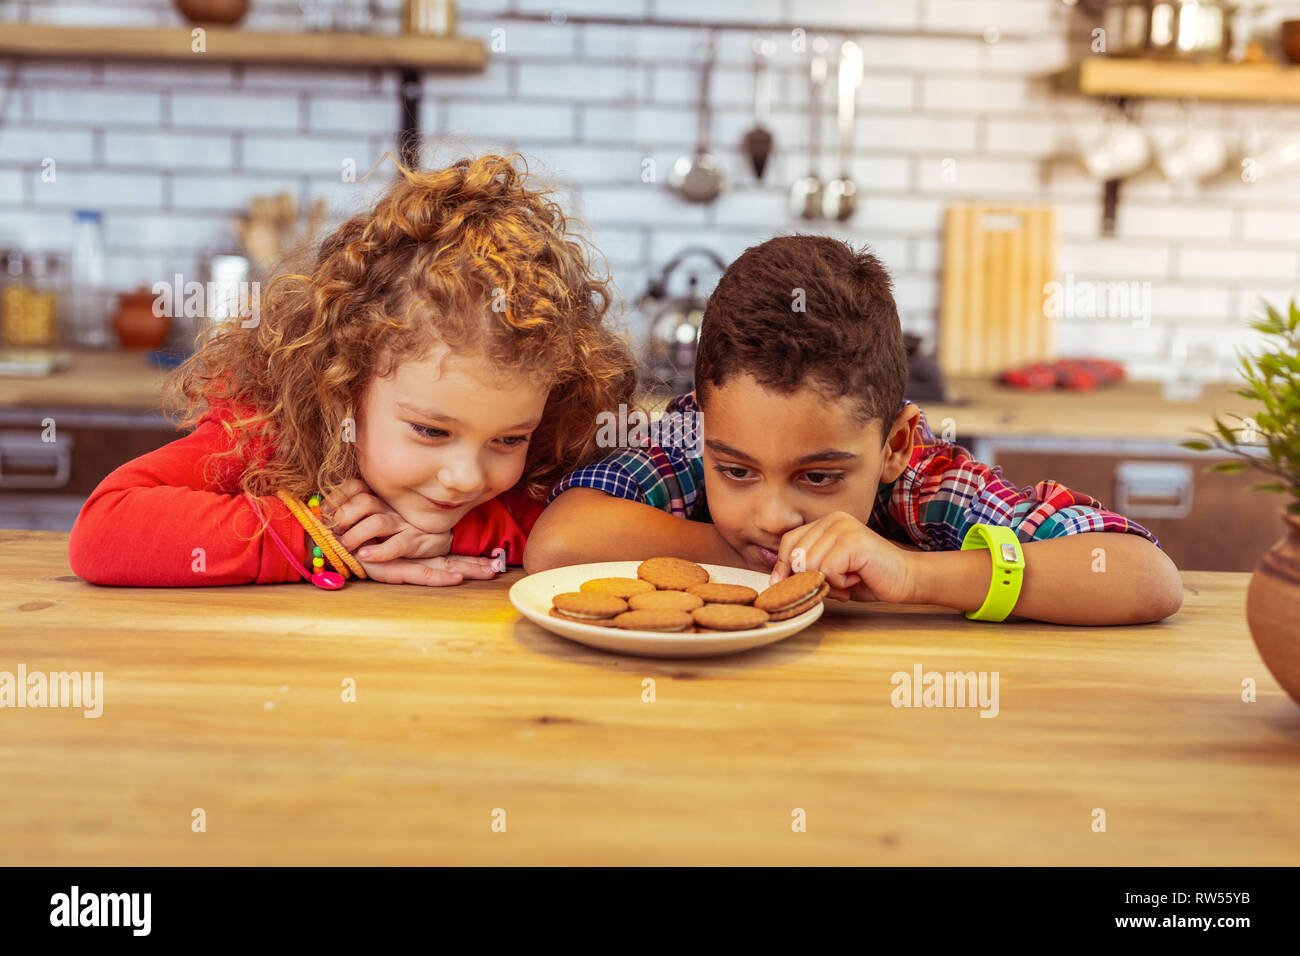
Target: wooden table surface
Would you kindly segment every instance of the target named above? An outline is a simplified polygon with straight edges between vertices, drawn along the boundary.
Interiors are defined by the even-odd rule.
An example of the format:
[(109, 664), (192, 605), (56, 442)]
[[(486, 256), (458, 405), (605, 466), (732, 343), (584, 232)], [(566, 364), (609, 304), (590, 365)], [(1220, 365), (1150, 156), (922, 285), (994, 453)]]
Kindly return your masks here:
[[(1153, 625), (1101, 629), (971, 622), (947, 608), (870, 606), (828, 612), (815, 626), (777, 645), (732, 657), (671, 661), (615, 656), (570, 643), (523, 620), (506, 601), (507, 586), (522, 574), (440, 590), (357, 582), (331, 594), (301, 584), (201, 589), (123, 589), (91, 586), (70, 575), (64, 534), (0, 530), (0, 672), (103, 671), (103, 714), (96, 720), (70, 709), (0, 709), (0, 864), (975, 864), (1294, 865), (1300, 862), (1300, 709), (1283, 694), (1256, 654), (1243, 614), (1247, 574), (1186, 573), (1186, 603), (1175, 618)], [(968, 708), (895, 708), (891, 674), (925, 670), (997, 672), (1000, 712), (991, 720)], [(1258, 682), (1258, 701), (1241, 701), (1244, 678)], [(1106, 832), (1093, 832), (1094, 807), (1106, 811)], [(205, 813), (205, 832), (191, 831), (195, 808)], [(791, 831), (795, 811), (806, 813), (806, 832)], [(342, 700), (347, 680), (356, 681), (356, 702)]]

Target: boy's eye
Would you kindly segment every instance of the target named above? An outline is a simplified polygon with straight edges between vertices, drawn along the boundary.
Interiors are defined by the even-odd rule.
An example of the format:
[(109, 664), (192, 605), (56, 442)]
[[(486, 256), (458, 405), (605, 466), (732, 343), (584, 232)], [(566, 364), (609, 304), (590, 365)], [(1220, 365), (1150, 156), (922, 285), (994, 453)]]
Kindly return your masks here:
[(447, 437), (448, 433), (444, 430), (430, 426), (421, 425), (416, 423), (409, 423), (413, 431), (422, 437), (429, 439), (438, 439)]
[(749, 470), (745, 468), (734, 466), (716, 465), (715, 470), (721, 474), (736, 481), (743, 480), (749, 476)]
[(826, 487), (835, 483), (842, 479), (842, 475), (833, 473), (813, 472), (808, 472), (803, 476), (813, 487)]

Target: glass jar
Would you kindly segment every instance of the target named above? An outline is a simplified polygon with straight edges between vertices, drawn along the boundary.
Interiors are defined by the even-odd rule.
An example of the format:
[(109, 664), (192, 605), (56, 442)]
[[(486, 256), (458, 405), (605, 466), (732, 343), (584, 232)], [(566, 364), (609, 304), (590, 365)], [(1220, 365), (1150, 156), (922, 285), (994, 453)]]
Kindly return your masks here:
[(55, 344), (57, 336), (57, 291), (59, 260), (50, 253), (24, 254), (16, 250), (9, 250), (3, 261), (4, 285), (1, 294), (3, 338), (5, 346), (30, 348), (47, 347)]

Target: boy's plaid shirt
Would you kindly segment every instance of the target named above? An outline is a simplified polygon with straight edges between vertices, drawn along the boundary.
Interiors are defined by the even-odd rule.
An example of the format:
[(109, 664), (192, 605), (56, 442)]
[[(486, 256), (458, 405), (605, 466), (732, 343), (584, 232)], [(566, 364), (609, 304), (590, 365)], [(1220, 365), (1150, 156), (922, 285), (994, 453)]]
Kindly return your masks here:
[[(1088, 532), (1127, 532), (1141, 535), (1159, 545), (1154, 535), (1134, 522), (1104, 508), (1100, 501), (1047, 479), (1031, 487), (1017, 488), (1002, 478), (1001, 469), (975, 461), (964, 447), (934, 437), (922, 411), (916, 426), (911, 462), (894, 482), (880, 484), (868, 527), (890, 540), (912, 543), (926, 551), (958, 551), (969, 528), (976, 523), (1011, 526), (1022, 543)], [(686, 518), (708, 520), (703, 460), (700, 456), (699, 415), (693, 392), (675, 397), (664, 412), (681, 416), (682, 430), (669, 447), (650, 446), (620, 449), (599, 461), (572, 472), (551, 490), (548, 502), (570, 487), (589, 487)]]

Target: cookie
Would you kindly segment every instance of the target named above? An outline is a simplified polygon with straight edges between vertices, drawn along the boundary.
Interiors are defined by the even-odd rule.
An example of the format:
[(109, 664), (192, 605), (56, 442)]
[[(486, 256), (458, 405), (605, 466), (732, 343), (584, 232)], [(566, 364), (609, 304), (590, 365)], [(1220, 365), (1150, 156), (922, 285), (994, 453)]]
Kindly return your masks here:
[(693, 621), (690, 615), (681, 611), (636, 610), (620, 614), (612, 619), (612, 624), (618, 628), (668, 632), (687, 630)]
[(581, 592), (566, 592), (554, 595), (552, 602), (554, 610), (558, 612), (557, 616), (585, 623), (598, 623), (607, 621), (627, 610), (627, 602), (615, 596)]
[(692, 613), (693, 620), (696, 625), (711, 630), (729, 631), (762, 627), (769, 619), (768, 612), (758, 608), (744, 605), (726, 604), (711, 604), (695, 609)]
[(747, 605), (752, 604), (758, 593), (755, 589), (746, 586), (720, 583), (705, 583), (692, 585), (686, 589), (687, 593), (698, 595), (706, 604)]
[(773, 612), (769, 617), (773, 623), (795, 617), (809, 610), (822, 602), (829, 590), (829, 584), (824, 583), (816, 594), (803, 603), (779, 612)]
[(691, 585), (709, 582), (709, 574), (704, 568), (693, 562), (671, 557), (657, 557), (646, 560), (639, 565), (637, 571), (638, 578), (648, 581), (660, 590), (684, 590)]
[(636, 594), (628, 599), (628, 607), (632, 610), (663, 610), (689, 612), (704, 605), (704, 601), (701, 597), (684, 591), (668, 590), (661, 591), (652, 589), (649, 593)]
[(608, 627), (612, 627), (612, 618), (606, 618), (595, 620), (580, 620), (569, 617), (559, 612), (556, 608), (552, 607), (548, 612), (549, 616), (573, 623), (581, 623), (593, 626)]
[(621, 598), (625, 600), (634, 595), (654, 591), (655, 587), (649, 582), (635, 578), (621, 577), (595, 578), (580, 584), (580, 592), (609, 595)]
[(755, 599), (754, 606), (769, 612), (772, 621), (783, 620), (803, 612), (821, 600), (829, 589), (825, 582), (824, 575), (819, 571), (803, 571), (795, 574), (766, 589)]

